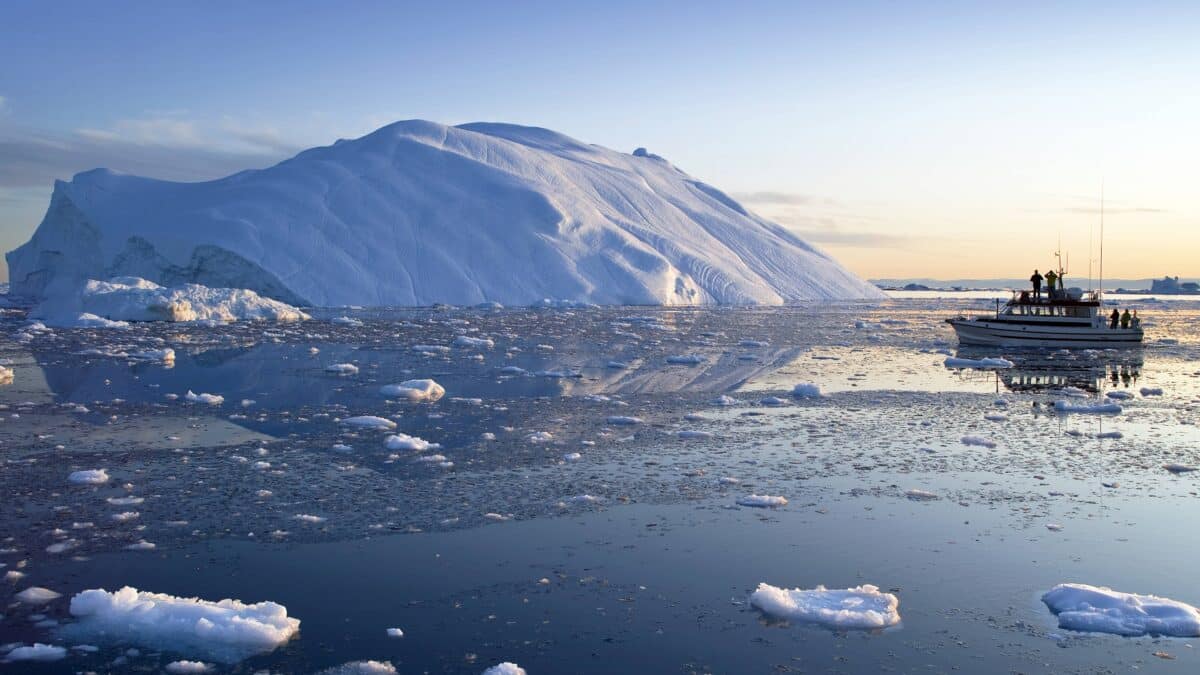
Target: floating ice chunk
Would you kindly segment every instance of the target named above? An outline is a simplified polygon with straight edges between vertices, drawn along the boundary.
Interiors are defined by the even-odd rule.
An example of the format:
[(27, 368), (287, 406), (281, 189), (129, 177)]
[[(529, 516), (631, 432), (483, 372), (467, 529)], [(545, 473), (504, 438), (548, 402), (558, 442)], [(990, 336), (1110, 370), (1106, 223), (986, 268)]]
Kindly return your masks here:
[(342, 665), (320, 671), (317, 675), (397, 675), (397, 669), (389, 662), (383, 662), (370, 660), (364, 661), (350, 662)]
[(385, 439), (385, 445), (386, 449), (394, 451), (405, 450), (422, 452), (427, 450), (441, 448), (440, 444), (428, 442), (421, 438), (401, 433), (390, 435)]
[(1042, 596), (1042, 600), (1058, 618), (1059, 627), (1077, 631), (1109, 633), (1126, 636), (1157, 635), (1180, 637), (1200, 637), (1200, 610), (1190, 605), (1166, 598), (1117, 592), (1105, 587), (1070, 583), (1057, 585)]
[(551, 442), (554, 437), (550, 432), (543, 431), (539, 431), (529, 434), (526, 438), (527, 443), (540, 444)]
[(198, 661), (179, 660), (167, 664), (164, 668), (165, 672), (175, 675), (180, 675), (211, 672), (211, 668), (208, 664)]
[(1045, 526), (1048, 530), (1055, 532), (1060, 531), (1064, 528), (1061, 524), (1053, 523), (1047, 523)]
[(1000, 413), (991, 413), (985, 415), (984, 418), (989, 421), (996, 422), (1000, 422), (1007, 421), (1008, 419), (1007, 415)]
[(574, 462), (582, 460), (582, 455), (577, 452), (570, 452), (572, 453), (567, 453), (562, 456), (562, 459), (567, 462)]
[(511, 366), (506, 366), (499, 369), (499, 373), (505, 375), (523, 375), (527, 373), (526, 369), (516, 366), (509, 365)]
[(356, 365), (349, 363), (340, 363), (327, 366), (325, 369), (328, 372), (336, 373), (340, 375), (353, 375), (358, 373), (359, 369)]
[(837, 629), (878, 629), (899, 624), (898, 599), (895, 595), (880, 592), (876, 586), (867, 585), (841, 590), (828, 590), (821, 586), (808, 590), (798, 588), (789, 590), (761, 582), (750, 598), (750, 604), (767, 614), (779, 618), (815, 623)]
[(380, 393), (389, 397), (402, 398), (412, 402), (435, 402), (441, 399), (445, 394), (445, 389), (433, 379), (413, 379), (396, 384), (386, 385), (380, 388)]
[(23, 645), (12, 649), (5, 657), (4, 661), (9, 662), (33, 661), (40, 662), (46, 662), (62, 660), (67, 655), (67, 650), (62, 647), (38, 643), (29, 646)]
[(27, 604), (44, 604), (61, 597), (61, 594), (50, 589), (36, 586), (32, 586), (23, 590), (14, 596), (18, 600)]
[(1113, 430), (1111, 431), (1096, 433), (1095, 437), (1099, 439), (1119, 439), (1123, 438), (1123, 433), (1118, 430)]
[(961, 438), (962, 445), (975, 446), (990, 448), (994, 448), (998, 445), (995, 441), (976, 435), (966, 435)]
[(727, 395), (720, 395), (710, 403), (717, 406), (726, 407), (737, 405), (740, 401)]
[(128, 328), (130, 324), (125, 321), (115, 321), (93, 314), (84, 312), (79, 314), (72, 320), (66, 320), (61, 325), (69, 327), (92, 328)]
[(453, 345), (459, 347), (479, 349), (490, 349), (494, 348), (494, 341), (488, 338), (477, 338), (464, 335), (460, 335), (453, 341)]
[(138, 551), (151, 551), (157, 549), (156, 544), (142, 539), (135, 543), (125, 546), (125, 550)]
[(133, 352), (127, 354), (128, 358), (140, 361), (155, 362), (166, 364), (174, 364), (176, 359), (176, 352), (171, 348), (162, 348), (164, 349), (145, 350)]
[(485, 513), (483, 517), (488, 520), (496, 522), (502, 522), (506, 521), (511, 520), (511, 516), (508, 516), (501, 514), (493, 512)]
[(774, 407), (786, 405), (788, 401), (782, 398), (774, 396), (770, 396), (760, 399), (760, 403), (761, 405)]
[(411, 346), (412, 351), (431, 354), (436, 353), (445, 353), (450, 351), (450, 347), (443, 345), (437, 345), (419, 344)]
[(705, 362), (705, 358), (698, 355), (673, 355), (667, 357), (666, 361), (670, 364), (676, 364), (697, 365)]
[(619, 361), (610, 361), (606, 364), (606, 368), (613, 369), (628, 369), (629, 365), (623, 362)]
[(760, 508), (775, 507), (783, 506), (787, 505), (788, 500), (781, 496), (772, 496), (751, 494), (738, 499), (737, 504), (744, 506)]
[(1144, 387), (1140, 389), (1140, 393), (1143, 397), (1156, 396), (1163, 396), (1163, 388), (1156, 388)]
[(629, 416), (609, 416), (606, 421), (609, 425), (620, 425), (625, 426), (638, 425), (644, 423), (641, 418)]
[(763, 341), (747, 339), (739, 341), (738, 346), (746, 348), (755, 348), (768, 347), (771, 343)]
[(515, 663), (509, 662), (502, 662), (483, 671), (482, 675), (526, 675), (526, 671)]
[(110, 479), (105, 469), (94, 469), (77, 471), (70, 473), (67, 479), (70, 483), (79, 484), (95, 485), (107, 483)]
[(713, 433), (709, 432), (697, 430), (681, 430), (676, 433), (678, 438), (687, 440), (700, 439), (708, 439), (713, 437)]
[(363, 321), (346, 316), (342, 316), (331, 319), (331, 323), (338, 325), (341, 325), (355, 327), (362, 327)]
[(948, 357), (944, 362), (945, 367), (959, 369), (963, 368), (984, 369), (1005, 369), (1014, 367), (1014, 362), (1001, 358), (994, 358), (972, 359), (953, 357)]
[(185, 399), (190, 402), (202, 403), (212, 405), (222, 405), (224, 401), (224, 396), (207, 393), (196, 394), (189, 389), (185, 395)]
[(55, 287), (30, 314), (56, 325), (76, 325), (84, 314), (119, 321), (169, 321), (174, 322), (258, 320), (297, 321), (308, 319), (308, 315), (285, 303), (262, 297), (250, 289), (212, 288), (196, 284), (187, 284), (167, 288), (137, 277), (118, 277), (107, 281), (89, 280), (79, 288)]
[(1072, 386), (1065, 386), (1060, 389), (1054, 390), (1050, 393), (1076, 398), (1088, 398), (1089, 394), (1086, 390)]
[(365, 415), (367, 416), (357, 416), (343, 419), (339, 421), (343, 425), (359, 428), (378, 430), (388, 430), (393, 429), (398, 425), (393, 421), (382, 417)]
[(1133, 393), (1128, 391), (1118, 390), (1120, 391), (1110, 391), (1106, 393), (1106, 397), (1112, 399), (1121, 400), (1125, 400), (1134, 398)]
[(822, 394), (818, 385), (811, 383), (800, 383), (795, 385), (792, 391), (792, 396), (799, 398), (816, 398), (821, 397)]
[(1164, 469), (1172, 473), (1177, 474), (1196, 471), (1198, 467), (1175, 463), (1171, 463), (1163, 465)]
[(385, 630), (388, 637), (397, 638), (401, 638), (405, 636), (401, 628), (389, 628)]
[(298, 514), (293, 517), (300, 521), (313, 524), (318, 524), (326, 522), (328, 518), (307, 514)]
[(135, 496), (128, 496), (124, 497), (110, 497), (105, 499), (108, 504), (119, 506), (128, 506), (141, 504), (145, 501), (144, 498)]
[(284, 606), (271, 602), (247, 604), (235, 599), (227, 599), (217, 602), (142, 591), (127, 586), (111, 593), (103, 589), (87, 589), (71, 598), (70, 613), (79, 620), (65, 629), (72, 634), (89, 635), (153, 649), (166, 649), (180, 654), (226, 662), (235, 662), (255, 654), (269, 652), (286, 642), (298, 632), (300, 620), (289, 617)]
[(935, 493), (919, 489), (911, 489), (906, 491), (905, 495), (908, 499), (916, 501), (927, 501), (940, 499)]
[(1075, 404), (1063, 399), (1054, 402), (1054, 409), (1060, 413), (1109, 414), (1120, 414), (1123, 408), (1116, 403)]

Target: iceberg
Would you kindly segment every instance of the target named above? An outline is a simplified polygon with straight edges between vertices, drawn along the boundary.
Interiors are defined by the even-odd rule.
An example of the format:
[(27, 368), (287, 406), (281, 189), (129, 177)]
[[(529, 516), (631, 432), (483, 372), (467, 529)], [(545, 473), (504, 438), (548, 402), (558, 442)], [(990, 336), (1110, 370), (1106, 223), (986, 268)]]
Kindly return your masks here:
[(1160, 635), (1179, 637), (1200, 637), (1200, 610), (1190, 605), (1166, 598), (1118, 592), (1108, 588), (1074, 583), (1056, 585), (1042, 596), (1042, 600), (1057, 617), (1061, 628), (1078, 631), (1107, 633), (1125, 636)]
[[(104, 303), (157, 295), (183, 299), (207, 289), (241, 289), (294, 306), (535, 305), (550, 297), (569, 305), (779, 304), (798, 301), (884, 297), (881, 292), (785, 228), (751, 213), (723, 192), (692, 177), (653, 153), (624, 153), (584, 143), (548, 129), (482, 122), (453, 126), (412, 119), (395, 123), (362, 137), (307, 150), (272, 167), (196, 183), (171, 182), (95, 169), (56, 183), (45, 216), (28, 242), (7, 254), (12, 294), (38, 300), (59, 295), (75, 300), (85, 285), (96, 296), (109, 278), (144, 279)], [(70, 321), (86, 313), (121, 321), (165, 314), (136, 302), (125, 314), (101, 311), (99, 298), (88, 297)], [(166, 311), (176, 321), (192, 313)]]
[(750, 605), (775, 618), (815, 623), (835, 629), (878, 629), (899, 624), (898, 599), (894, 594), (880, 592), (876, 586), (867, 585), (841, 590), (828, 590), (821, 585), (813, 589), (784, 589), (761, 582), (750, 598)]

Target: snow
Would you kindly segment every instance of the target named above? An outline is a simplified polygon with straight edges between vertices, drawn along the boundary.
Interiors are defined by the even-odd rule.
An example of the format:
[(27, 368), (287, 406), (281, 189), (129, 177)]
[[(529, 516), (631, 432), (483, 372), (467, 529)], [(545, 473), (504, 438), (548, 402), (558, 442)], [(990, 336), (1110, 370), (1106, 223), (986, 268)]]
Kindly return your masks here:
[(45, 290), (42, 302), (30, 311), (30, 315), (54, 326), (73, 327), (127, 327), (127, 321), (170, 321), (174, 322), (254, 320), (295, 321), (307, 319), (307, 315), (292, 306), (260, 295), (254, 291), (234, 288), (210, 288), (194, 283), (167, 288), (138, 277), (115, 277), (107, 281), (98, 281), (93, 278), (81, 279), (73, 283), (65, 277)]
[(1108, 588), (1067, 582), (1056, 586), (1042, 596), (1042, 600), (1057, 617), (1061, 628), (1079, 631), (1108, 633), (1125, 636), (1158, 635), (1181, 637), (1200, 637), (1200, 610), (1183, 602), (1149, 595), (1139, 595), (1114, 591)]
[(1054, 408), (1057, 412), (1064, 413), (1107, 414), (1120, 414), (1123, 408), (1116, 403), (1075, 404), (1062, 398), (1054, 402)]
[(483, 671), (482, 675), (526, 675), (526, 671), (515, 663), (509, 662), (502, 662)]
[(207, 393), (203, 393), (197, 394), (190, 390), (188, 390), (185, 396), (185, 400), (196, 403), (202, 403), (210, 405), (222, 405), (224, 401), (224, 396)]
[(787, 505), (788, 500), (781, 496), (772, 496), (751, 494), (743, 497), (737, 500), (738, 505), (761, 508), (783, 506)]
[(271, 651), (285, 643), (298, 632), (300, 621), (288, 616), (284, 606), (271, 602), (247, 604), (235, 599), (227, 599), (217, 602), (142, 591), (127, 586), (111, 593), (103, 589), (84, 590), (72, 598), (69, 611), (78, 621), (70, 629), (155, 649), (166, 649), (191, 656), (200, 656), (226, 662), (234, 662), (252, 655)]
[(356, 365), (349, 363), (339, 363), (330, 365), (325, 368), (326, 372), (336, 373), (340, 375), (353, 375), (358, 373), (359, 369)]
[(822, 585), (808, 591), (798, 588), (789, 590), (761, 583), (750, 597), (750, 604), (771, 616), (784, 619), (815, 623), (836, 629), (876, 629), (889, 627), (899, 623), (898, 599), (895, 595), (880, 592), (876, 586), (867, 585), (841, 590), (827, 590)]
[(133, 274), (162, 283), (196, 282), (215, 287), (244, 288), (299, 306), (474, 304), (489, 302), (526, 306), (554, 297), (573, 304), (780, 304), (793, 301), (883, 297), (883, 293), (786, 229), (753, 214), (724, 193), (685, 174), (665, 160), (627, 154), (584, 143), (546, 129), (487, 123), (452, 126), (414, 120), (394, 123), (361, 138), (310, 149), (272, 167), (205, 182), (174, 183), (95, 169), (56, 184), (45, 217), (29, 241), (7, 255), (13, 294), (42, 299), (50, 286), (80, 286), (85, 280)]
[(976, 360), (967, 358), (947, 357), (944, 362), (945, 367), (950, 368), (998, 369), (1005, 369), (1014, 367), (1014, 362), (1001, 358), (985, 358)]
[(67, 476), (67, 481), (74, 484), (97, 485), (107, 483), (110, 479), (105, 469), (92, 469), (88, 470), (82, 470), (73, 472)]
[(376, 416), (356, 416), (340, 420), (340, 424), (358, 428), (380, 430), (390, 430), (396, 427), (396, 423), (388, 419)]
[(818, 385), (811, 383), (799, 383), (794, 386), (792, 393), (793, 396), (799, 398), (817, 398), (821, 397), (821, 392)]
[(388, 397), (401, 398), (414, 402), (436, 402), (444, 396), (445, 390), (442, 386), (432, 379), (414, 379), (402, 382), (398, 384), (386, 385), (380, 388), (380, 393)]
[(30, 646), (19, 646), (9, 651), (4, 660), (13, 662), (22, 661), (37, 661), (44, 662), (61, 660), (66, 657), (67, 651), (64, 647), (48, 645), (40, 643), (36, 643)]

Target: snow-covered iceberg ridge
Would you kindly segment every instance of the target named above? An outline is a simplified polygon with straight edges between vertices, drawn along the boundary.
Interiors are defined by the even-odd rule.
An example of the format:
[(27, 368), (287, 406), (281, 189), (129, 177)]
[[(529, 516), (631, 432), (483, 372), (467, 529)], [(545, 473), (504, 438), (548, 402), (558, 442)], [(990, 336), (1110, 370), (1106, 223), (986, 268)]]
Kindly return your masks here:
[(38, 318), (53, 326), (72, 327), (124, 327), (126, 321), (172, 321), (176, 322), (257, 320), (296, 321), (308, 319), (308, 315), (294, 307), (279, 301), (263, 297), (251, 290), (227, 288), (209, 288), (195, 283), (166, 288), (138, 277), (120, 277), (107, 281), (88, 280), (75, 288), (65, 280), (58, 281), (50, 288), (44, 300), (29, 313), (31, 317)]
[(7, 254), (13, 294), (42, 300), (54, 286), (79, 287), (89, 280), (135, 275), (169, 287), (192, 282), (215, 288), (247, 289), (293, 305), (535, 304), (547, 298), (601, 304), (776, 304), (794, 301), (883, 297), (881, 292), (784, 228), (752, 214), (724, 193), (692, 178), (655, 154), (626, 154), (583, 143), (546, 129), (483, 122), (454, 127), (423, 121), (403, 121), (356, 139), (308, 150), (273, 167), (200, 183), (173, 183), (96, 169), (56, 184), (47, 213), (29, 242)]

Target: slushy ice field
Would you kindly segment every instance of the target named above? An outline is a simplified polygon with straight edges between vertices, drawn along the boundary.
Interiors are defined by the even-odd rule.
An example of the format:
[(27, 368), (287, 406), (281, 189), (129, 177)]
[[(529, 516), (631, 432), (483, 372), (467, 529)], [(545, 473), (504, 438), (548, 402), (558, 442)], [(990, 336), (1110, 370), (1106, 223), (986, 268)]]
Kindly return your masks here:
[[(303, 323), (136, 324), (127, 329), (44, 329), (12, 311), (1, 323), (0, 353), (14, 376), (0, 388), (0, 645), (0, 672), (302, 672), (478, 673), (506, 661), (533, 673), (1040, 672), (1196, 672), (1196, 641), (1115, 610), (1092, 616), (1104, 633), (1052, 612), (1041, 596), (1059, 584), (1080, 583), (1196, 604), (1200, 464), (1200, 304), (1184, 301), (1141, 304), (1148, 343), (1129, 351), (964, 350), (941, 319), (984, 306), (979, 300), (946, 299), (763, 309), (521, 309), (329, 310)], [(782, 589), (876, 589), (896, 597), (899, 620), (863, 628), (835, 612), (780, 613), (750, 600), (761, 582)], [(949, 367), (949, 358), (1007, 358), (1011, 368)], [(121, 607), (115, 592), (148, 594), (137, 608)], [(1195, 619), (1184, 610), (1160, 618), (1175, 627)]]

